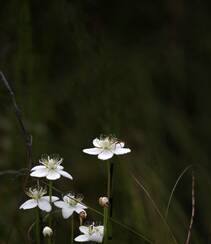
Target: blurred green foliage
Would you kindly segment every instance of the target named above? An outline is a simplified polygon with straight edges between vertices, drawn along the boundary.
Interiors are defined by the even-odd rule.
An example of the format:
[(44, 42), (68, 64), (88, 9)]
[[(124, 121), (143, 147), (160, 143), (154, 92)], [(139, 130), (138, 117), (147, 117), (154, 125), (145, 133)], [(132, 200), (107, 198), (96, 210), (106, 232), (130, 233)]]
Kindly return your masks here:
[[(33, 136), (33, 161), (35, 165), (42, 153), (58, 153), (64, 157), (64, 166), (74, 177), (74, 181), (62, 180), (55, 185), (64, 191), (74, 191), (83, 193), (88, 204), (100, 210), (97, 197), (104, 195), (106, 188), (106, 172), (104, 163), (82, 153), (82, 149), (91, 146), (91, 140), (102, 134), (111, 133), (125, 141), (132, 150), (131, 154), (113, 159), (115, 164), (114, 199), (114, 218), (153, 239), (158, 243), (173, 243), (171, 237), (143, 191), (138, 187), (130, 176), (131, 171), (144, 184), (164, 214), (171, 190), (178, 176), (187, 165), (191, 164), (195, 165), (196, 184), (196, 215), (194, 221), (191, 244), (211, 244), (211, 214), (210, 147), (211, 143), (210, 74), (211, 43), (209, 2), (197, 1), (131, 1), (62, 0), (58, 1), (2, 0), (0, 11), (0, 68), (12, 83), (28, 129)], [(16, 175), (0, 175), (0, 243), (28, 243), (26, 232), (33, 221), (33, 211), (19, 211), (19, 205), (23, 199), (22, 188), (23, 177)], [(5, 87), (1, 84), (0, 101), (1, 106), (0, 123), (0, 171), (11, 169), (16, 170), (27, 167), (24, 142), (19, 129), (11, 102)], [(185, 243), (191, 212), (191, 174), (186, 174), (176, 190), (169, 213), (168, 222), (179, 243)], [(146, 243), (115, 224), (113, 243)], [(58, 216), (59, 227), (56, 232), (56, 243), (66, 243), (68, 236), (68, 224)], [(89, 220), (96, 219), (102, 222), (101, 218), (90, 211)]]

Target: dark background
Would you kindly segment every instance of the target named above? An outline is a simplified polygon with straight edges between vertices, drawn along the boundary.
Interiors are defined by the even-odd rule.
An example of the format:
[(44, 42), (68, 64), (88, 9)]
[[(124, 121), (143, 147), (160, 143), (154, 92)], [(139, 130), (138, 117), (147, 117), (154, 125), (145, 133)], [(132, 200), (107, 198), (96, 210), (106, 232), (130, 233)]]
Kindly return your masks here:
[[(211, 125), (210, 98), (211, 30), (210, 3), (203, 1), (160, 0), (108, 1), (91, 0), (59, 1), (1, 0), (0, 13), (0, 67), (14, 88), (27, 128), (33, 136), (33, 163), (36, 164), (41, 154), (59, 153), (64, 159), (64, 166), (74, 177), (73, 183), (63, 178), (55, 184), (63, 191), (73, 191), (83, 193), (85, 202), (100, 211), (98, 198), (106, 193), (106, 165), (96, 158), (82, 153), (82, 149), (90, 147), (93, 139), (101, 134), (114, 134), (126, 143), (132, 150), (130, 154), (113, 158), (115, 165), (114, 196), (114, 218), (153, 239), (159, 244), (173, 243), (166, 227), (154, 210), (150, 201), (130, 176), (131, 171), (144, 184), (164, 214), (171, 190), (178, 176), (187, 165), (194, 165), (196, 181), (196, 215), (194, 220), (191, 244), (211, 244), (211, 216), (210, 151)], [(0, 171), (0, 243), (28, 243), (27, 232), (34, 219), (33, 211), (19, 211), (20, 202), (26, 199), (22, 190), (23, 176), (18, 174), (4, 174), (4, 170), (19, 170), (27, 167), (25, 145), (14, 112), (10, 98), (2, 83), (0, 89)], [(191, 214), (191, 170), (182, 179), (175, 192), (167, 220), (179, 243), (185, 243)], [(115, 224), (113, 243), (147, 243)], [(69, 236), (69, 224), (58, 215), (55, 239), (56, 243), (67, 243)], [(88, 221), (96, 220), (102, 222), (102, 218), (89, 210)]]

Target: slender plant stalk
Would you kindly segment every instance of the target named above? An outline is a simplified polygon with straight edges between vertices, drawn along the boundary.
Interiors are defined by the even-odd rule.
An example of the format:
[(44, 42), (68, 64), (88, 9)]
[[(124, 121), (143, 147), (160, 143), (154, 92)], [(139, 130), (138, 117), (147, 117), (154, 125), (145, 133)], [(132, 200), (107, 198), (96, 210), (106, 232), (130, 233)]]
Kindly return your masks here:
[(113, 214), (113, 188), (114, 172), (114, 165), (111, 161), (109, 166), (110, 182), (110, 192), (109, 205), (109, 224), (108, 239), (111, 240), (112, 238), (112, 222), (110, 220), (112, 218)]
[(71, 242), (69, 243), (73, 244), (74, 242), (74, 215), (73, 213), (70, 219), (70, 225), (71, 231), (70, 229), (71, 237)]
[(167, 207), (165, 213), (165, 218), (167, 219), (170, 206), (173, 195), (177, 186), (179, 182), (183, 176), (192, 166), (193, 165), (190, 165), (186, 167), (179, 176), (176, 181), (172, 189), (168, 202)]
[(192, 229), (193, 222), (195, 214), (195, 178), (193, 170), (192, 173), (192, 210), (190, 222), (189, 226), (188, 233), (186, 241), (186, 244), (189, 244), (190, 242), (191, 233)]
[[(49, 198), (51, 206), (52, 206), (52, 195), (53, 183), (50, 179), (49, 181), (49, 185), (48, 183), (49, 189)], [(49, 214), (49, 227), (52, 227), (52, 216), (53, 215)], [(51, 237), (49, 237), (48, 240), (48, 244), (51, 244)]]
[(110, 208), (111, 192), (111, 181), (112, 183), (111, 174), (111, 165), (109, 159), (107, 162), (107, 196), (109, 200), (109, 205), (108, 207), (104, 207), (104, 244), (106, 244), (108, 240), (109, 234), (109, 230), (110, 220), (109, 222), (110, 216)]
[(37, 206), (35, 212), (36, 210), (36, 244), (40, 244), (40, 224), (39, 213), (39, 209)]
[(106, 207), (104, 207), (104, 242), (102, 243), (107, 244), (108, 240), (108, 208)]
[(135, 176), (131, 173), (131, 175), (134, 180), (140, 187), (145, 193), (151, 202), (158, 215), (159, 215), (161, 219), (167, 228), (175, 244), (179, 244), (178, 243), (172, 231), (165, 218), (162, 214), (158, 207), (152, 198), (150, 194), (147, 190)]

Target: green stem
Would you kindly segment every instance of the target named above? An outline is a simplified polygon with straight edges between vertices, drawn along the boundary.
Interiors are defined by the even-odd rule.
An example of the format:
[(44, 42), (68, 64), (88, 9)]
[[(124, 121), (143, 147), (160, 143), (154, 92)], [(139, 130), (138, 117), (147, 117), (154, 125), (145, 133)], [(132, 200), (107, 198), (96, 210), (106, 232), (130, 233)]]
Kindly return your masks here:
[(107, 244), (108, 240), (108, 216), (109, 218), (108, 213), (108, 208), (106, 207), (104, 207), (104, 242), (102, 243)]
[[(51, 181), (49, 181), (49, 201), (52, 207), (52, 192), (53, 182)], [(49, 214), (49, 227), (53, 228), (52, 227), (52, 216), (53, 215)], [(49, 237), (48, 240), (48, 244), (51, 244), (51, 237)]]
[(110, 197), (111, 191), (110, 192), (111, 189), (111, 176), (110, 172), (111, 174), (110, 169), (110, 163), (111, 162), (107, 161), (107, 172), (108, 176), (107, 183), (107, 196), (110, 201)]
[(36, 211), (36, 244), (40, 244), (40, 224), (39, 213), (39, 209), (37, 206)]
[(71, 224), (70, 222), (71, 234), (71, 244), (75, 243), (74, 242), (74, 216), (73, 214), (70, 220)]
[[(108, 240), (109, 232), (109, 228), (110, 220), (109, 222), (110, 207), (110, 203), (109, 206), (108, 207), (104, 207), (104, 244), (106, 244)], [(112, 183), (111, 174), (111, 165), (109, 161), (107, 161), (107, 196), (109, 200), (109, 204), (111, 199), (111, 181)]]

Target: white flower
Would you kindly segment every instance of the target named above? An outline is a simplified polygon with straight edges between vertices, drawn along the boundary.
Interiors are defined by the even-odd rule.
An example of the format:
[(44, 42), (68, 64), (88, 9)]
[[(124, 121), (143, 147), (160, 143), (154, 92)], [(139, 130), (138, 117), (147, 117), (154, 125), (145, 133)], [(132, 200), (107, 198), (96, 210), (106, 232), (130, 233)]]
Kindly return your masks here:
[(79, 215), (84, 209), (88, 208), (85, 205), (80, 203), (82, 200), (81, 196), (75, 196), (72, 194), (68, 194), (63, 197), (63, 201), (58, 201), (54, 202), (55, 206), (62, 209), (62, 215), (64, 219), (66, 219), (70, 217), (73, 213), (73, 212), (77, 212)]
[(95, 138), (93, 141), (94, 148), (84, 149), (83, 152), (92, 155), (98, 155), (98, 159), (105, 160), (112, 158), (114, 154), (117, 155), (127, 154), (128, 153), (132, 151), (128, 148), (124, 148), (124, 142), (121, 142), (117, 140), (117, 139), (113, 137), (107, 136), (108, 137), (100, 138), (101, 139)]
[(43, 232), (44, 237), (48, 237), (52, 236), (53, 232), (53, 231), (50, 227), (46, 226), (43, 228), (42, 234)]
[(30, 175), (33, 177), (39, 177), (37, 178), (45, 177), (49, 180), (56, 180), (60, 178), (61, 176), (61, 175), (72, 180), (73, 178), (70, 174), (63, 170), (64, 168), (61, 164), (63, 160), (62, 158), (54, 157), (46, 156), (48, 157), (45, 157), (40, 160), (39, 161), (41, 165), (36, 166), (31, 169), (31, 171), (32, 171)]
[(104, 226), (96, 226), (93, 224), (89, 226), (80, 226), (79, 229), (83, 234), (75, 238), (75, 241), (78, 242), (87, 242), (91, 241), (95, 242), (102, 243), (103, 239), (104, 231)]
[[(30, 199), (23, 203), (20, 207), (20, 209), (24, 209), (24, 210), (28, 209), (32, 209), (33, 208), (38, 207), (42, 210), (48, 212), (50, 212), (52, 208), (50, 202), (50, 197), (48, 196), (44, 196), (47, 192), (46, 190), (41, 187), (37, 187), (39, 188), (29, 188), (28, 192), (25, 193), (32, 199)], [(57, 201), (59, 198), (55, 196), (52, 196), (51, 200), (53, 201), (51, 202)]]

